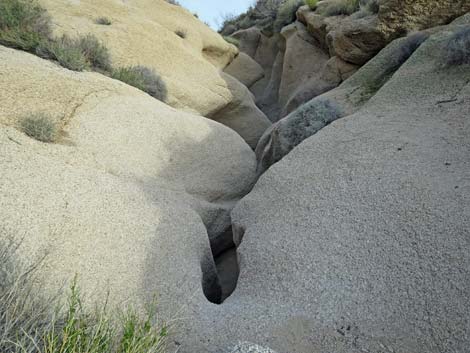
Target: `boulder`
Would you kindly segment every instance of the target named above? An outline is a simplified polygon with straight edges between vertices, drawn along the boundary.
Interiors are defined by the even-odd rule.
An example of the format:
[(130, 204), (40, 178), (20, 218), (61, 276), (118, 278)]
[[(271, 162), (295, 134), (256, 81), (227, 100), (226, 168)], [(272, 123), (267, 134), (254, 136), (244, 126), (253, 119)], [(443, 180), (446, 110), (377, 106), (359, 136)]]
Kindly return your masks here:
[(304, 25), (299, 22), (283, 28), (282, 34), (286, 41), (286, 47), (283, 66), (282, 77), (279, 89), (279, 103), (282, 108), (287, 104), (292, 94), (300, 87), (310, 80), (317, 78), (320, 74), (325, 64), (329, 58), (327, 54), (316, 45), (315, 41), (308, 33)]
[[(226, 107), (215, 114), (208, 117), (225, 125), (231, 128), (241, 135), (246, 142), (254, 149), (257, 144), (259, 139), (267, 128), (271, 125), (270, 121), (256, 105), (253, 96), (247, 87), (231, 76), (222, 72), (222, 76), (226, 82), (226, 84), (230, 89), (232, 94), (231, 101)], [(235, 120), (233, 117), (237, 117)]]
[(325, 63), (324, 68), (320, 71), (319, 76), (313, 77), (295, 90), (291, 95), (288, 101), (282, 109), (281, 116), (285, 116), (292, 112), (303, 104), (320, 95), (337, 87), (338, 85), (357, 71), (358, 66), (346, 62), (335, 56), (330, 59)]
[[(48, 253), (41, 275), (45, 289), (59, 288), (78, 273), (81, 288), (89, 297), (104, 300), (109, 289), (112, 303), (127, 301), (143, 306), (156, 292), (165, 304), (162, 310), (171, 316), (173, 309), (191, 301), (206, 303), (206, 297), (217, 302), (221, 290), (208, 236), (209, 225), (214, 233), (229, 226), (231, 206), (251, 188), (255, 175), (255, 156), (248, 146), (236, 133), (220, 124), (196, 115), (175, 110), (134, 88), (96, 73), (79, 73), (70, 71), (32, 55), (0, 46), (0, 152), (0, 221), (3, 236), (12, 236), (21, 243), (21, 257), (31, 262)], [(20, 121), (36, 113), (46, 114), (62, 131), (61, 138), (55, 143), (43, 143), (29, 137), (20, 131)]]
[(198, 322), (198, 343), (210, 340), (214, 352), (213, 338), (223, 346), (235, 340), (260, 342), (279, 352), (309, 353), (314, 352), (346, 353), (375, 352), (417, 353), (466, 352), (470, 341), (468, 301), (470, 297), (470, 255), (468, 251), (470, 198), (469, 157), (470, 66), (466, 64), (447, 65), (446, 58), (456, 32), (468, 27), (450, 26), (426, 40), (363, 107), (354, 114), (335, 121), (298, 145), (292, 152), (262, 175), (252, 192), (239, 203), (232, 214), (234, 234), (240, 258), (240, 277), (235, 293), (211, 313), (213, 318)]
[(341, 25), (342, 22), (345, 18), (345, 16), (338, 16), (324, 17), (324, 16), (312, 11), (308, 11), (310, 12), (305, 12), (303, 18), (308, 31), (317, 41), (322, 49), (329, 53), (329, 48), (327, 40), (327, 34)]
[[(205, 116), (225, 107), (231, 93), (218, 72), (231, 62), (237, 53), (236, 48), (228, 43), (220, 36), (182, 7), (173, 5), (163, 0), (133, 0), (125, 1), (103, 0), (98, 2), (91, 0), (83, 0), (76, 2), (65, 0), (39, 0), (52, 16), (55, 36), (66, 34), (72, 36), (91, 33), (104, 42), (110, 51), (114, 66), (142, 65), (155, 69), (166, 84), (168, 91), (167, 103), (177, 108), (198, 113)], [(99, 25), (94, 22), (99, 16), (106, 16), (112, 23), (108, 26)], [(185, 32), (185, 38), (180, 37), (175, 33), (179, 31)]]
[(264, 71), (264, 77), (251, 87), (250, 86), (250, 91), (254, 94), (256, 101), (262, 98), (269, 83), (273, 72), (273, 67), (277, 56), (279, 52), (279, 47), (280, 35), (275, 34), (270, 37), (267, 36), (262, 33), (260, 39), (257, 50), (256, 49), (255, 59), (260, 65)]
[(230, 75), (238, 80), (246, 86), (249, 87), (264, 77), (264, 69), (253, 59), (245, 53), (241, 52), (224, 70), (224, 72)]
[(257, 104), (260, 108), (272, 122), (279, 120), (280, 111), (279, 98), (279, 89), (281, 84), (283, 71), (284, 61), (284, 51), (279, 51), (277, 55), (271, 72), (270, 79), (261, 97), (257, 100)]
[(383, 33), (378, 29), (378, 20), (377, 16), (369, 16), (361, 19), (345, 18), (340, 25), (333, 30), (329, 31), (326, 37), (330, 50), (332, 56), (336, 55), (345, 61), (357, 65), (363, 65), (380, 51), (388, 43)]
[(342, 114), (339, 108), (333, 103), (327, 100), (318, 99), (310, 101), (291, 114), (275, 123), (264, 133), (257, 146), (256, 151), (258, 166), (257, 170), (259, 175), (265, 172), (267, 168), (280, 160), (305, 139), (313, 135), (330, 123), (341, 117)]
[(245, 53), (254, 59), (256, 54), (257, 49), (261, 38), (261, 30), (256, 27), (251, 27), (251, 28), (240, 30), (232, 34), (231, 36), (239, 40), (239, 50)]
[[(315, 92), (315, 87), (320, 91), (322, 88), (321, 84), (325, 85), (324, 94), (318, 93), (317, 98), (309, 101), (284, 118), (272, 125), (263, 135), (258, 144), (256, 151), (258, 164), (257, 171), (261, 175), (265, 170), (288, 154), (293, 148), (335, 120), (343, 116), (350, 115), (364, 105), (390, 78), (398, 69), (428, 37), (429, 33), (419, 32), (417, 33), (394, 41), (384, 49), (372, 60), (362, 67), (359, 71), (337, 88), (330, 91), (328, 89), (334, 88), (334, 78), (336, 77), (338, 84), (341, 80), (340, 74), (331, 72), (328, 87), (327, 78), (315, 81), (315, 86), (309, 87), (309, 90), (304, 93), (306, 97)], [(329, 65), (336, 65), (348, 68), (347, 64), (342, 63), (336, 64), (330, 60)], [(322, 78), (330, 71), (325, 68)], [(299, 99), (303, 97), (299, 95), (295, 98)], [(334, 56), (335, 62), (339, 61)]]
[(428, 28), (447, 24), (458, 17), (470, 12), (470, 3), (465, 0), (456, 1), (452, 0), (425, 0), (409, 1), (403, 2), (399, 0), (385, 0), (380, 3), (379, 17), (380, 23), (380, 30), (389, 37), (392, 38), (416, 31), (420, 31)]

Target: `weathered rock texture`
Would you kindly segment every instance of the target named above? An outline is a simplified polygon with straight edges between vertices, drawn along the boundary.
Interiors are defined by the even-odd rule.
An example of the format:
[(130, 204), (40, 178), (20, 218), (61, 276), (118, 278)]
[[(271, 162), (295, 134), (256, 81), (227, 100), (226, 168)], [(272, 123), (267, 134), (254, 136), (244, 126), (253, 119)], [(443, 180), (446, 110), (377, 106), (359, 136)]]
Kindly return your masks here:
[[(32, 261), (46, 252), (47, 256), (44, 270), (45, 288), (55, 288), (78, 273), (81, 287), (87, 294), (103, 299), (109, 288), (113, 302), (131, 299), (141, 305), (157, 292), (165, 304), (163, 310), (169, 312), (174, 308), (190, 302), (206, 302), (202, 291), (213, 298), (220, 294), (217, 285), (217, 275), (209, 244), (207, 225), (214, 233), (225, 229), (230, 223), (229, 212), (235, 202), (250, 189), (255, 175), (255, 156), (247, 144), (232, 130), (208, 119), (176, 110), (129, 86), (96, 73), (76, 73), (26, 53), (0, 47), (0, 197), (0, 225), (12, 236), (21, 242), (25, 258)], [(21, 119), (37, 112), (48, 114), (63, 130), (62, 138), (55, 144), (45, 144), (28, 137), (17, 129)]]
[(470, 11), (470, 2), (467, 0), (438, 0), (407, 0), (403, 1), (399, 0), (388, 0), (380, 2), (379, 20), (380, 18), (380, 27), (383, 32), (392, 37), (441, 25), (447, 24), (458, 17)]
[[(49, 12), (53, 19), (55, 35), (67, 34), (71, 36), (92, 33), (105, 43), (110, 50), (114, 66), (142, 65), (155, 69), (162, 78), (168, 89), (167, 103), (173, 107), (207, 116), (215, 116), (229, 105), (233, 106), (238, 99), (219, 72), (233, 60), (237, 53), (237, 49), (182, 7), (169, 4), (163, 0), (132, 0), (123, 2), (112, 0), (95, 1), (91, 0), (72, 1), (64, 0), (41, 0), (40, 2)], [(111, 20), (111, 25), (103, 26), (95, 23), (96, 18), (105, 16)], [(235, 115), (224, 117), (225, 120), (236, 121), (246, 117)], [(178, 36), (176, 32), (184, 33), (185, 39)], [(250, 103), (243, 101), (244, 110)], [(246, 97), (252, 101), (252, 97)]]
[(395, 40), (385, 48), (372, 60), (367, 63), (356, 73), (337, 88), (314, 98), (271, 126), (262, 136), (257, 146), (256, 151), (258, 163), (258, 174), (263, 173), (267, 168), (281, 159), (305, 139), (309, 137), (338, 118), (352, 114), (361, 108), (386, 83), (399, 68), (430, 35), (424, 32), (419, 32), (407, 37)]
[(296, 147), (289, 155), (273, 166), (262, 176), (251, 193), (239, 203), (232, 214), (235, 238), (241, 258), (240, 277), (236, 291), (224, 304), (210, 312), (213, 318), (199, 320), (200, 342), (244, 340), (262, 343), (281, 353), (296, 352), (303, 353), (320, 352), (343, 353), (376, 352), (417, 353), (466, 352), (470, 341), (469, 312), (466, 308), (470, 297), (470, 255), (467, 249), (470, 225), (470, 188), (468, 151), (470, 147), (470, 69), (468, 65), (445, 66), (442, 58), (446, 56), (453, 33), (460, 29), (448, 27), (426, 40), (375, 95), (357, 113), (335, 121)]
[[(325, 0), (320, 2), (315, 10), (311, 10), (307, 5), (300, 7), (297, 12), (298, 22), (285, 27), (282, 31), (282, 35), (278, 40), (278, 53), (270, 52), (270, 60), (268, 66), (258, 61), (265, 70), (265, 77), (270, 78), (256, 84), (252, 90), (256, 97), (258, 105), (274, 123), (304, 103), (336, 87), (372, 58), (394, 39), (433, 27), (447, 24), (457, 17), (470, 11), (469, 1), (404, 1), (384, 0), (379, 2), (379, 12), (376, 14), (362, 10), (349, 16), (343, 15), (325, 17), (324, 10), (339, 0)], [(241, 41), (241, 49), (257, 60), (256, 53), (264, 42), (264, 35), (257, 27), (237, 32), (237, 36)], [(272, 74), (267, 74), (266, 70), (270, 70)]]

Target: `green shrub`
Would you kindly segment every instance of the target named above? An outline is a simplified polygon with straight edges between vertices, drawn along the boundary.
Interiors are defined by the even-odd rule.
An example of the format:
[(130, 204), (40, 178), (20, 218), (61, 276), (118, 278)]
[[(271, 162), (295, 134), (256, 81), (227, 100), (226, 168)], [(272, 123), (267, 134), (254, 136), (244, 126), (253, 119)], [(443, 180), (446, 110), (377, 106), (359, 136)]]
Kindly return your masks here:
[(276, 18), (273, 25), (273, 30), (276, 32), (280, 32), (284, 26), (288, 25), (295, 21), (296, 16), (296, 12), (303, 2), (302, 0), (285, 0), (280, 6), (277, 13)]
[(470, 64), (470, 27), (464, 27), (451, 36), (447, 42), (444, 52), (444, 56), (445, 66), (458, 66), (467, 64)]
[(51, 330), (53, 321), (54, 313), (50, 308), (55, 305), (54, 300), (43, 298), (37, 295), (35, 286), (33, 285), (35, 278), (35, 267), (23, 265), (17, 258), (17, 252), (19, 245), (7, 236), (5, 231), (0, 229), (0, 352), (5, 353), (39, 353), (36, 345), (42, 338), (43, 333)]
[(28, 51), (34, 51), (42, 41), (47, 40), (51, 34), (50, 25), (50, 19), (46, 11), (33, 0), (0, 0), (0, 44), (11, 47)]
[(337, 2), (333, 2), (326, 7), (322, 10), (321, 14), (327, 17), (333, 16), (346, 15), (350, 15), (358, 11), (360, 8), (359, 0), (341, 0)]
[(88, 34), (84, 36), (80, 36), (76, 41), (76, 44), (81, 50), (90, 66), (94, 69), (106, 71), (111, 71), (111, 61), (109, 52), (106, 46), (104, 46), (94, 35)]
[(20, 129), (27, 135), (39, 141), (49, 143), (56, 142), (59, 136), (59, 130), (55, 122), (49, 117), (43, 114), (38, 113), (24, 118), (20, 121)]
[(102, 25), (106, 25), (108, 26), (112, 24), (111, 20), (109, 18), (105, 17), (100, 17), (95, 20), (96, 25), (97, 24)]
[(37, 49), (36, 53), (41, 57), (52, 60), (56, 60), (61, 66), (74, 71), (82, 71), (91, 68), (83, 52), (77, 45), (76, 40), (64, 35), (62, 37), (52, 41), (43, 42)]
[(93, 69), (106, 72), (112, 71), (110, 57), (108, 49), (93, 35), (89, 34), (78, 38), (71, 38), (65, 35), (58, 39), (42, 43), (37, 50), (37, 54), (41, 57), (58, 61), (62, 66), (75, 71), (82, 71), (88, 69)]
[(157, 75), (155, 71), (149, 68), (142, 66), (131, 66), (129, 67), (124, 67), (114, 70), (112, 74), (112, 78), (119, 80), (146, 92), (155, 98), (165, 102), (167, 97), (167, 91), (166, 86), (162, 79)]
[(140, 315), (131, 307), (123, 311), (112, 312), (108, 310), (106, 301), (90, 310), (83, 304), (76, 277), (72, 282), (66, 306), (62, 305), (61, 292), (46, 297), (37, 294), (36, 275), (37, 266), (25, 267), (18, 261), (17, 250), (19, 245), (0, 233), (0, 352), (7, 353), (165, 353), (169, 327), (157, 319), (157, 307), (154, 300), (149, 304), (144, 315)]
[(314, 10), (316, 8), (318, 1), (319, 0), (305, 0), (305, 4), (308, 5), (310, 9)]
[(229, 43), (235, 45), (237, 47), (239, 47), (240, 43), (240, 41), (236, 38), (229, 36), (224, 36), (223, 38)]

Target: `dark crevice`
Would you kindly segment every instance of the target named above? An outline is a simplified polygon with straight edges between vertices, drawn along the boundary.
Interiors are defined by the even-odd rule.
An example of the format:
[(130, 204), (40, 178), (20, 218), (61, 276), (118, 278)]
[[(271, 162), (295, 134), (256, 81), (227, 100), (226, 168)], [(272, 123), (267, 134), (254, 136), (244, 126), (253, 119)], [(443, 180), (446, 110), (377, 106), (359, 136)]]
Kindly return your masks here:
[(207, 254), (201, 263), (201, 267), (203, 275), (202, 285), (204, 294), (211, 303), (220, 304), (234, 292), (238, 281), (239, 273), (239, 266), (237, 250), (233, 238), (233, 233), (230, 227), (216, 236), (209, 237), (211, 248), (211, 254)]

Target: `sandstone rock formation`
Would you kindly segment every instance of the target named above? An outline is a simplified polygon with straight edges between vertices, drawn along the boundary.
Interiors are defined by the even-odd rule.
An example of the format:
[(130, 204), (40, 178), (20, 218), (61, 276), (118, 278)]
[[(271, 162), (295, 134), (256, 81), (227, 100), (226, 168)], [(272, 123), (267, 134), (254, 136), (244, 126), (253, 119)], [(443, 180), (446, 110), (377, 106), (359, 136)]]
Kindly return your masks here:
[(229, 127), (238, 132), (253, 149), (256, 147), (259, 139), (267, 128), (272, 124), (260, 109), (254, 104), (253, 96), (247, 87), (242, 84), (231, 76), (222, 72), (220, 77), (223, 77), (232, 94), (231, 102), (223, 109), (212, 115), (208, 115), (208, 117), (221, 123)]
[(282, 158), (301, 142), (338, 118), (352, 114), (365, 104), (392, 76), (398, 69), (428, 37), (429, 33), (419, 32), (404, 38), (397, 39), (385, 48), (372, 60), (365, 65), (356, 73), (337, 88), (320, 95), (306, 103), (290, 114), (274, 124), (264, 133), (258, 144), (256, 151), (258, 162), (258, 173), (262, 173), (270, 166)]
[[(263, 68), (270, 70), (271, 74), (264, 74), (269, 78), (255, 86), (253, 90), (257, 99), (257, 104), (266, 114), (271, 121), (275, 122), (289, 114), (302, 104), (336, 87), (372, 58), (392, 40), (412, 33), (448, 23), (469, 11), (470, 6), (467, 1), (452, 2), (448, 1), (410, 1), (400, 4), (392, 0), (385, 0), (378, 3), (378, 14), (362, 8), (351, 15), (325, 15), (329, 6), (340, 7), (341, 0), (324, 0), (319, 2), (315, 10), (306, 5), (299, 8), (297, 12), (298, 23), (287, 26), (282, 31), (282, 36), (278, 41), (278, 54), (270, 52), (270, 61), (276, 65), (265, 65), (258, 61)], [(257, 61), (256, 52), (260, 50), (265, 34), (255, 27), (237, 32), (237, 36), (241, 41), (240, 51), (245, 51)]]
[(242, 51), (223, 71), (235, 78), (249, 88), (258, 81), (263, 78), (264, 74), (263, 68), (254, 60), (249, 56)]
[[(134, 0), (123, 2), (112, 0), (95, 1), (91, 0), (82, 0), (78, 2), (71, 2), (67, 0), (40, 0), (41, 4), (46, 8), (53, 18), (55, 35), (67, 34), (71, 36), (92, 33), (105, 43), (110, 50), (114, 66), (142, 65), (155, 69), (167, 85), (168, 93), (167, 103), (173, 107), (207, 116), (220, 116), (218, 113), (230, 106), (234, 107), (237, 92), (233, 92), (220, 73), (233, 59), (237, 53), (237, 49), (182, 7), (170, 4), (163, 0)], [(99, 16), (105, 16), (110, 19), (112, 25), (104, 26), (94, 23)], [(237, 125), (237, 119), (246, 120), (244, 116), (231, 115), (223, 120), (235, 121), (232, 125)], [(246, 110), (250, 103), (245, 101), (239, 111)], [(258, 111), (250, 114), (256, 116)], [(176, 34), (181, 33), (183, 37)]]
[[(216, 301), (220, 291), (208, 236), (215, 236), (230, 224), (229, 212), (235, 202), (250, 189), (255, 174), (255, 158), (253, 152), (235, 132), (213, 121), (171, 108), (136, 89), (96, 73), (76, 73), (26, 53), (0, 47), (0, 147), (0, 203), (1, 207), (0, 224), (22, 244), (26, 257), (32, 261), (46, 250), (45, 285), (55, 288), (78, 273), (84, 292), (102, 298), (110, 288), (113, 303), (129, 299), (142, 304), (156, 292), (172, 306), (191, 302), (194, 292), (199, 301), (206, 301), (202, 293)], [(36, 112), (43, 112), (51, 116), (64, 132), (58, 144), (45, 144), (32, 139), (17, 130), (18, 121)]]
[[(324, 17), (322, 9), (338, 0), (320, 0), (316, 11), (303, 7), (297, 11), (297, 21), (276, 34), (253, 27), (236, 33), (242, 53), (195, 19), (188, 11), (160, 0), (40, 0), (52, 12), (55, 34), (93, 33), (108, 44), (116, 65), (142, 64), (157, 69), (169, 87), (169, 106), (130, 86), (95, 72), (73, 72), (36, 56), (0, 46), (0, 237), (12, 237), (21, 244), (17, 254), (29, 264), (46, 254), (38, 279), (44, 292), (54, 291), (77, 274), (87, 301), (103, 300), (109, 292), (111, 306), (143, 305), (157, 294), (160, 317), (177, 321), (177, 329), (171, 334), (169, 351), (183, 353), (424, 353), (467, 353), (470, 342), (470, 254), (468, 250), (470, 235), (470, 15), (451, 20), (468, 9), (467, 2), (379, 0), (380, 12)], [(22, 131), (23, 118), (42, 113), (61, 131), (56, 143), (39, 142)], [(94, 23), (97, 16), (109, 16), (112, 25), (103, 27)]]
[[(236, 242), (240, 244), (241, 271), (237, 289), (227, 301), (211, 313), (218, 323), (214, 336), (218, 341), (239, 339), (260, 342), (279, 352), (322, 352), (343, 353), (391, 351), (399, 353), (444, 352), (465, 352), (470, 338), (467, 304), (470, 297), (470, 256), (467, 250), (470, 224), (467, 214), (470, 206), (469, 159), (470, 70), (467, 64), (447, 66), (443, 60), (455, 33), (469, 26), (454, 26), (443, 29), (426, 40), (375, 95), (357, 112), (334, 122), (303, 142), (262, 176), (252, 192), (239, 203), (232, 215)], [(211, 318), (201, 322), (200, 340), (206, 339), (214, 329)]]

